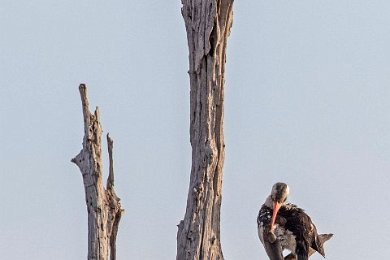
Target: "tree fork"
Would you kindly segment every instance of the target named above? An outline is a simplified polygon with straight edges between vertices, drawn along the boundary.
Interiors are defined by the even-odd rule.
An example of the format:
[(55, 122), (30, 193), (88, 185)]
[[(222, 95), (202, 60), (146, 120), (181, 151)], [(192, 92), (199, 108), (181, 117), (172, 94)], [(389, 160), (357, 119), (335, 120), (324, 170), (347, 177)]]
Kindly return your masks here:
[(74, 163), (78, 166), (82, 174), (85, 192), (88, 215), (88, 260), (116, 260), (116, 238), (119, 224), (123, 210), (121, 207), (120, 200), (116, 195), (114, 189), (114, 182), (113, 159), (112, 153), (113, 145), (113, 141), (107, 133), (107, 139), (109, 158), (109, 175), (107, 181), (107, 187), (104, 188), (102, 179), (103, 169), (101, 142), (101, 138), (102, 130), (100, 122), (99, 110), (97, 107), (93, 114), (89, 110), (89, 104), (87, 96), (87, 87), (83, 83), (79, 87), (81, 97), (84, 122), (84, 129), (83, 148), (77, 156), (70, 161)]
[(233, 0), (182, 0), (182, 13), (186, 26), (189, 54), (190, 98), (190, 140), (192, 148), (192, 165), (185, 217), (178, 226), (177, 241), (177, 260), (223, 260), (220, 239), (220, 215), (222, 184), (222, 171), (224, 159), (224, 134), (223, 130), (224, 108), (224, 85), (225, 81), (224, 74), (225, 70), (227, 41), (232, 24), (233, 14), (232, 8)]

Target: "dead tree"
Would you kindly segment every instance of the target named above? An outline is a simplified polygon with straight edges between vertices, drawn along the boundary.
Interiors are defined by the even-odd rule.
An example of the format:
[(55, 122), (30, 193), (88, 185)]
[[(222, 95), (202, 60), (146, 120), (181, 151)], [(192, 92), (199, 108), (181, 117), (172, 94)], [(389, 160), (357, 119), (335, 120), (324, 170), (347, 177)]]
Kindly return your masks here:
[(100, 124), (99, 111), (97, 107), (93, 115), (89, 110), (89, 105), (87, 95), (87, 87), (83, 83), (79, 87), (81, 97), (84, 122), (84, 129), (83, 148), (77, 156), (70, 160), (78, 166), (82, 174), (85, 192), (88, 215), (88, 260), (116, 260), (116, 239), (119, 223), (123, 210), (121, 209), (120, 200), (116, 195), (114, 189), (114, 182), (113, 159), (112, 154), (113, 142), (107, 133), (107, 138), (109, 158), (109, 173), (106, 188), (104, 188), (102, 179), (103, 169), (101, 142), (102, 129)]
[(189, 52), (190, 100), (190, 140), (192, 148), (192, 165), (185, 217), (178, 225), (177, 242), (177, 260), (223, 260), (220, 239), (220, 214), (222, 183), (222, 171), (224, 160), (224, 134), (223, 130), (224, 108), (224, 92), (226, 52), (227, 42), (232, 24), (233, 14), (232, 10), (233, 0), (182, 0), (182, 13), (186, 27)]

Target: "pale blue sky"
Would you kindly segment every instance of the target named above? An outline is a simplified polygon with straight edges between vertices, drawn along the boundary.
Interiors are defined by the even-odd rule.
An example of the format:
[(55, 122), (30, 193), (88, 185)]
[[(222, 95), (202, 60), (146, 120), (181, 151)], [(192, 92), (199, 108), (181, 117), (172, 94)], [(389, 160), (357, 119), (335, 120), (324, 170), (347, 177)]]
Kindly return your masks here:
[[(88, 84), (91, 106), (100, 106), (104, 132), (109, 131), (115, 142), (116, 189), (126, 212), (121, 222), (118, 237), (118, 259), (176, 259), (176, 225), (184, 215), (190, 168), (189, 119), (189, 90), (186, 34), (180, 12), (180, 1), (76, 0), (51, 1), (1, 0), (0, 7), (0, 175), (2, 182), (0, 210), (0, 254), (2, 259), (57, 260), (87, 259), (87, 221), (81, 173), (69, 160), (80, 151), (83, 133), (81, 105), (78, 90), (79, 82)], [(293, 1), (235, 1), (234, 6), (234, 24), (228, 46), (225, 110), (226, 156), (225, 162), (221, 229), (223, 251), (226, 259), (267, 259), (257, 237), (256, 218), (259, 209), (275, 181), (286, 181), (290, 186), (290, 201), (306, 209), (321, 232), (333, 232), (336, 236), (326, 245), (327, 259), (384, 259), (388, 257), (390, 223), (389, 194), (390, 174), (390, 2), (386, 0), (297, 0)], [(312, 260), (322, 259), (317, 255)]]

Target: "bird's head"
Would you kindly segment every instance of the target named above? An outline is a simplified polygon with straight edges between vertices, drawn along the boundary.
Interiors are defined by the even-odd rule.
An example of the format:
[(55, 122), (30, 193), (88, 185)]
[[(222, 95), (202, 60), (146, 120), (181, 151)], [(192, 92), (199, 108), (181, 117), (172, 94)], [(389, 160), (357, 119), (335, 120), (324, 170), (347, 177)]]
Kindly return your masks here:
[(281, 206), (286, 202), (289, 192), (289, 188), (287, 184), (281, 182), (277, 182), (279, 183), (274, 184), (272, 188), (270, 196), (268, 197), (266, 202), (267, 206), (273, 209), (273, 213), (271, 221), (271, 226), (270, 230), (273, 231), (275, 227), (275, 223), (277, 214)]

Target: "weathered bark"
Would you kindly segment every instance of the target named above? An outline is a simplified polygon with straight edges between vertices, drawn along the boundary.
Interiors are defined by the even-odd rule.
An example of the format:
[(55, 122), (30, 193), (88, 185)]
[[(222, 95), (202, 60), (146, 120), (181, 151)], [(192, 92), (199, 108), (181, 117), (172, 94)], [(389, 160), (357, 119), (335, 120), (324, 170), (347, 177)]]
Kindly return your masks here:
[(84, 131), (83, 148), (77, 156), (70, 160), (78, 166), (82, 174), (85, 192), (88, 215), (88, 260), (116, 260), (116, 248), (115, 244), (119, 223), (123, 210), (121, 209), (120, 200), (116, 195), (114, 189), (114, 183), (113, 160), (112, 156), (113, 142), (107, 133), (107, 138), (109, 157), (109, 176), (107, 180), (107, 187), (104, 188), (102, 179), (103, 169), (101, 146), (101, 139), (102, 129), (100, 124), (99, 111), (97, 107), (93, 115), (89, 110), (89, 106), (86, 86), (82, 83), (79, 87), (81, 97), (84, 120)]
[(224, 135), (223, 131), (224, 105), (224, 79), (227, 39), (229, 35), (233, 17), (232, 8), (233, 0), (182, 0), (183, 5), (182, 12), (186, 27), (189, 52), (190, 97), (190, 139), (192, 147), (192, 164), (189, 189), (185, 216), (178, 226), (177, 241), (177, 260), (194, 260), (223, 259), (220, 241), (220, 214), (222, 183), (222, 170), (224, 159)]

